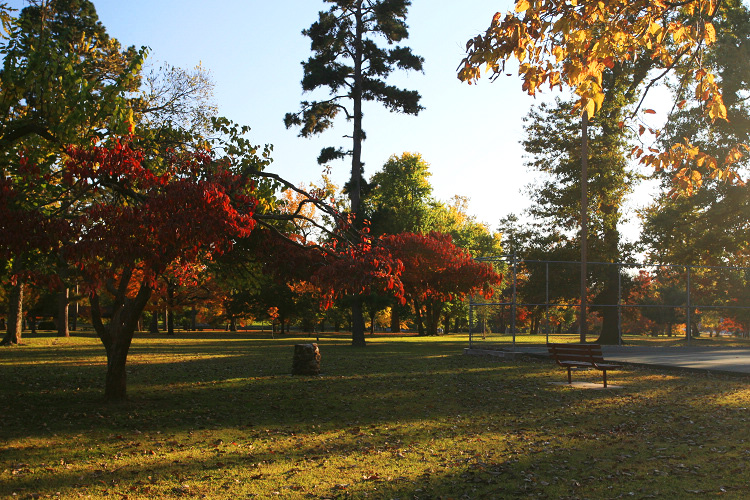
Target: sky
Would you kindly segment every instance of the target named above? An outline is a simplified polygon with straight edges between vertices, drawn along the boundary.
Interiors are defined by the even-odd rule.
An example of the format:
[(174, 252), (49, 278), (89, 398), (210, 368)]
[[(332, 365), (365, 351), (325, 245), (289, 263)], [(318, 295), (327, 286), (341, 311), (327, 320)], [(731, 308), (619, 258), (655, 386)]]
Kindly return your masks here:
[[(418, 153), (429, 163), (435, 198), (446, 202), (456, 194), (470, 198), (469, 212), (494, 230), (500, 219), (511, 213), (520, 214), (530, 204), (525, 188), (534, 179), (524, 166), (523, 150), (519, 143), (523, 138), (523, 118), (535, 102), (555, 96), (552, 92), (534, 99), (521, 91), (521, 79), (515, 75), (490, 82), (487, 78), (472, 86), (458, 81), (456, 71), (464, 54), (466, 41), (487, 28), (494, 14), (512, 9), (512, 0), (413, 0), (407, 20), (411, 36), (403, 43), (425, 59), (424, 73), (394, 73), (388, 82), (420, 92), (425, 110), (416, 116), (394, 114), (375, 104), (364, 107), (363, 127), (368, 135), (362, 149), (366, 178), (378, 171), (391, 155), (406, 152)], [(215, 85), (215, 99), (220, 114), (252, 129), (250, 140), (259, 145), (272, 144), (274, 148), (272, 170), (296, 184), (318, 182), (324, 169), (315, 162), (322, 146), (347, 146), (344, 137), (352, 128), (343, 120), (332, 129), (313, 139), (298, 138), (296, 130), (284, 128), (283, 115), (299, 110), (300, 101), (308, 97), (301, 94), (302, 62), (311, 56), (308, 39), (301, 34), (328, 5), (321, 0), (215, 0), (209, 3), (204, 0), (93, 0), (100, 18), (110, 35), (118, 39), (123, 46), (149, 46), (149, 61), (193, 69), (198, 64), (209, 70)], [(331, 163), (332, 178), (340, 186), (348, 179), (351, 163), (344, 160)], [(10, 0), (11, 7), (23, 8), (24, 0)]]

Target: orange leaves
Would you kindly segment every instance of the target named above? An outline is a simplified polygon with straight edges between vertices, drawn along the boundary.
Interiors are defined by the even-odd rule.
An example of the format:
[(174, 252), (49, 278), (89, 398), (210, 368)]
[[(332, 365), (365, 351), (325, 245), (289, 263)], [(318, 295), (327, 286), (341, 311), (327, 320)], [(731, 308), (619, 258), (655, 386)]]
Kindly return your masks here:
[(746, 146), (736, 146), (729, 152), (722, 165), (718, 159), (702, 151), (685, 138), (684, 142), (677, 143), (664, 152), (649, 148), (649, 154), (645, 154), (642, 148), (634, 147), (630, 154), (642, 164), (658, 170), (674, 171), (673, 180), (675, 187), (672, 191), (672, 195), (685, 194), (689, 196), (702, 186), (706, 178), (730, 182), (740, 182), (739, 174), (731, 169), (731, 165), (742, 159), (750, 148)]
[(530, 0), (517, 0), (516, 3), (515, 8), (515, 12), (518, 13), (522, 13), (529, 9), (531, 5), (529, 1)]
[[(459, 78), (470, 83), (476, 82), (480, 76), (479, 68), (483, 66), (496, 77), (505, 71), (505, 63), (513, 58), (518, 61), (523, 90), (533, 96), (542, 85), (548, 84), (550, 88), (567, 84), (579, 97), (579, 109), (587, 111), (591, 117), (601, 106), (604, 96), (601, 86), (602, 71), (614, 68), (618, 62), (632, 60), (646, 49), (653, 61), (654, 69), (672, 69), (676, 62), (697, 60), (689, 57), (703, 45), (716, 42), (716, 31), (712, 23), (704, 20), (713, 15), (718, 4), (713, 1), (689, 0), (678, 5), (661, 1), (633, 0), (613, 0), (593, 2), (580, 2), (564, 0), (516, 0), (514, 12), (502, 17), (497, 13), (485, 33), (467, 42), (467, 54), (459, 68)], [(716, 102), (709, 107), (711, 119), (722, 118), (726, 115), (717, 96), (721, 94), (712, 88), (707, 96), (700, 92), (701, 100)], [(684, 21), (675, 21), (678, 7), (707, 14)]]
[(716, 36), (716, 31), (713, 25), (709, 20), (704, 23), (704, 28), (703, 30), (704, 34), (703, 38), (706, 43), (709, 44), (715, 43), (717, 39)]

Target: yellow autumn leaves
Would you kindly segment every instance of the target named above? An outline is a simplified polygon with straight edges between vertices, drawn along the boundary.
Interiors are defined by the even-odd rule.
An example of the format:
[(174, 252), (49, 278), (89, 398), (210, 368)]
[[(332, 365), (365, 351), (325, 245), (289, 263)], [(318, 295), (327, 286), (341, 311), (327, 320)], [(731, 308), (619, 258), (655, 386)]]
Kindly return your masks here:
[[(484, 67), (495, 78), (506, 72), (506, 62), (516, 59), (523, 90), (533, 95), (544, 86), (551, 88), (566, 86), (572, 89), (578, 97), (577, 109), (592, 117), (601, 109), (605, 96), (602, 84), (603, 72), (619, 63), (648, 60), (656, 78), (678, 70), (681, 77), (692, 80), (695, 87), (695, 99), (701, 102), (710, 120), (727, 119), (727, 111), (714, 75), (701, 65), (701, 50), (716, 41), (716, 30), (711, 21), (718, 7), (718, 0), (688, 0), (678, 3), (653, 0), (516, 0), (514, 12), (502, 16), (498, 13), (485, 33), (467, 42), (467, 54), (459, 67), (459, 78), (469, 83), (475, 83), (481, 76), (480, 68)], [(675, 151), (667, 151), (665, 159), (686, 158)], [(690, 172), (689, 181), (699, 185), (699, 179)], [(693, 161), (698, 156), (687, 154)]]

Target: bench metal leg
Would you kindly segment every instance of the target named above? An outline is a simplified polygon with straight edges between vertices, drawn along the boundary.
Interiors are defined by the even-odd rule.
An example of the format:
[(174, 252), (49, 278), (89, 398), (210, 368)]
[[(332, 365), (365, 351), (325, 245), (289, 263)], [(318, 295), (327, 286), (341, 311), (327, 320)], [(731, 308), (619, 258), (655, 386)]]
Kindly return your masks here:
[(603, 370), (603, 385), (605, 389), (607, 386), (607, 379), (606, 374), (607, 374), (606, 370)]
[(572, 384), (571, 373), (571, 367), (567, 367), (568, 375), (568, 384)]

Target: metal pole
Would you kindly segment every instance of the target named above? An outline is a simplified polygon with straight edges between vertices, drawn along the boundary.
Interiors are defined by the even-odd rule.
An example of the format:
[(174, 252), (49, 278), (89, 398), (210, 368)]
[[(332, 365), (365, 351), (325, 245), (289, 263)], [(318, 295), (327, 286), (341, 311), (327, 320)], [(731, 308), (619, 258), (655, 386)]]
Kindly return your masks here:
[(688, 347), (691, 342), (691, 291), (690, 293), (691, 285), (691, 267), (686, 265), (687, 275), (687, 298), (686, 302), (687, 306), (686, 317), (686, 335)]
[(546, 311), (546, 328), (545, 326), (546, 334), (546, 342), (549, 343), (549, 325), (550, 327), (549, 313), (549, 262), (546, 262), (546, 293), (545, 297)]
[(513, 343), (513, 347), (515, 348), (516, 338), (516, 282), (517, 278), (516, 259), (516, 255), (515, 250), (512, 256), (512, 274), (513, 278), (512, 285), (511, 315), (511, 327)]
[(469, 349), (473, 348), (473, 310), (474, 306), (473, 301), (473, 297), (472, 295), (470, 299), (469, 316)]
[(618, 266), (618, 301), (617, 305), (618, 309), (618, 345), (622, 345), (622, 266), (621, 262)]
[(581, 153), (581, 231), (580, 235), (581, 255), (581, 288), (580, 292), (581, 298), (580, 311), (579, 315), (580, 319), (580, 342), (585, 344), (587, 333), (587, 249), (588, 227), (588, 161), (588, 112), (584, 109), (582, 116), (581, 130), (582, 134)]

